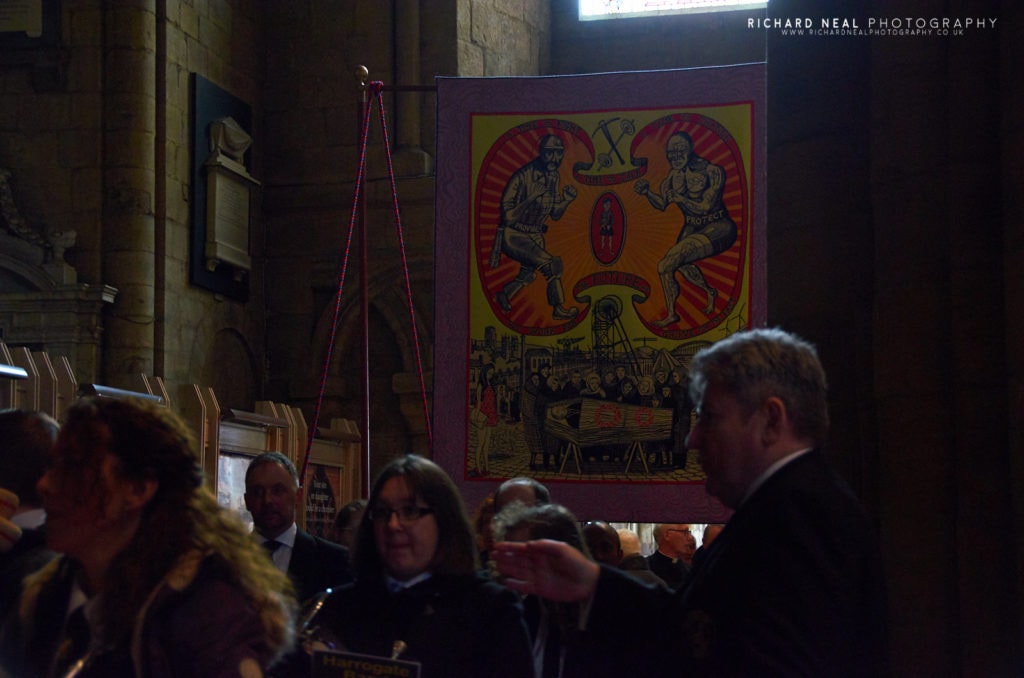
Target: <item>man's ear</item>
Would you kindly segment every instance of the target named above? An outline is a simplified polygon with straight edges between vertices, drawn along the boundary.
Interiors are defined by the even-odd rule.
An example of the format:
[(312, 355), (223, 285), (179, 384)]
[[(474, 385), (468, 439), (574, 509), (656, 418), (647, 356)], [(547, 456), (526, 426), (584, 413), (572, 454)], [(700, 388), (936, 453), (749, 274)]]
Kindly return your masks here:
[(787, 425), (788, 415), (784, 402), (779, 398), (774, 396), (767, 399), (762, 406), (764, 414), (764, 424), (762, 432), (762, 439), (765, 445), (769, 446), (779, 441), (783, 434), (785, 426)]

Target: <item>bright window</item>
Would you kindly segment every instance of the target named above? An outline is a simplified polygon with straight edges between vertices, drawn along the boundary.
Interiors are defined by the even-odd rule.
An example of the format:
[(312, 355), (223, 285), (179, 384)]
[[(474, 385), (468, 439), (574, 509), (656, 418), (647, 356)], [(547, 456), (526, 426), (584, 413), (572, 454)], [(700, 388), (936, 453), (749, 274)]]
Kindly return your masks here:
[(579, 0), (579, 20), (591, 20), (673, 14), (708, 12), (747, 9), (762, 9), (768, 6), (767, 0), (758, 2), (749, 0)]

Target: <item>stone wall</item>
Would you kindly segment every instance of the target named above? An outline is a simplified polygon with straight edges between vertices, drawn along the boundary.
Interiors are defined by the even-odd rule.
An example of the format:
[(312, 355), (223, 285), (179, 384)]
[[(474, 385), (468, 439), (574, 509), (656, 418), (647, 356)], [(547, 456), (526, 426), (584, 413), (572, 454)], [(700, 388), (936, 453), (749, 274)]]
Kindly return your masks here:
[(457, 35), (459, 76), (519, 76), (544, 74), (548, 65), (551, 34), (550, 2), (542, 0), (520, 0), (513, 2), (503, 2), (499, 0), (458, 0)]
[[(0, 69), (0, 166), (11, 169), (15, 200), (27, 223), (43, 232), (56, 228), (75, 230), (78, 234), (77, 246), (67, 256), (84, 281), (96, 283), (101, 280), (99, 230), (102, 195), (100, 169), (102, 150), (102, 20), (99, 1), (67, 2), (56, 28), (54, 47), (5, 47), (5, 58)], [(35, 76), (41, 62), (52, 63), (52, 76), (41, 83)]]
[(158, 301), (160, 321), (156, 355), (159, 373), (173, 386), (196, 383), (213, 387), (222, 406), (251, 410), (262, 392), (265, 375), (265, 349), (263, 249), (265, 238), (260, 207), (261, 194), (257, 190), (249, 236), (253, 267), (249, 277), (249, 302), (240, 303), (189, 284), (189, 203), (191, 176), (190, 79), (195, 72), (253, 108), (256, 129), (250, 131), (254, 139), (248, 158), (252, 175), (264, 181), (268, 141), (259, 126), (264, 94), (264, 27), (261, 3), (225, 3), (182, 0), (165, 2), (167, 17), (157, 17), (158, 144), (159, 174), (162, 178), (158, 191), (157, 279), (164, 295)]
[[(59, 39), (54, 49), (30, 49), (22, 61), (6, 60), (0, 69), (0, 163), (14, 172), (17, 202), (26, 219), (43, 231), (55, 228), (77, 231), (77, 242), (65, 255), (83, 286), (110, 286), (119, 292), (95, 332), (103, 336), (102, 362), (78, 375), (80, 380), (138, 389), (141, 374), (161, 374), (172, 388), (194, 382), (217, 387), (226, 404), (251, 408), (262, 380), (264, 330), (261, 271), (254, 270), (249, 304), (230, 302), (189, 284), (189, 201), (191, 185), (190, 73), (197, 72), (258, 109), (263, 70), (260, 4), (177, 1), (103, 3), (96, 0), (70, 0), (59, 4)], [(41, 82), (35, 72), (52, 58), (59, 64), (54, 76)], [(231, 374), (219, 368), (230, 364)]]
[[(68, 356), (81, 381), (95, 381), (102, 373), (104, 331), (103, 307), (113, 300), (115, 291), (106, 286), (101, 271), (102, 149), (102, 20), (98, 2), (69, 2), (45, 24), (45, 35), (33, 41), (21, 36), (4, 35), (0, 63), (0, 167), (9, 170), (9, 204), (5, 208), (33, 235), (18, 243), (19, 236), (5, 241), (3, 255), (15, 258), (5, 267), (2, 307), (14, 315), (3, 317), (4, 340)], [(56, 231), (72, 234), (73, 247), (64, 254), (69, 265), (63, 274), (53, 277), (19, 250), (33, 241), (44, 243), (46, 234)], [(54, 310), (55, 318), (38, 318), (40, 309)], [(12, 268), (31, 267), (10, 279)], [(85, 298), (92, 298), (95, 303), (82, 305)], [(42, 258), (50, 255), (37, 247)]]

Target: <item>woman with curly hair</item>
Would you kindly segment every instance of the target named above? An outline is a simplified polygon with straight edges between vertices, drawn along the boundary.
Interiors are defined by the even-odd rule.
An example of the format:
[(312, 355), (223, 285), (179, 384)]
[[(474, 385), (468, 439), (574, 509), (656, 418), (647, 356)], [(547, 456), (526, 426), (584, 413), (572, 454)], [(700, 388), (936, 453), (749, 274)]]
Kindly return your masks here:
[(191, 432), (169, 409), (144, 401), (97, 398), (78, 401), (69, 410), (53, 451), (53, 462), (39, 484), (47, 515), (46, 530), (48, 546), (64, 555), (27, 579), (17, 608), (5, 623), (0, 651), (3, 666), (14, 675), (57, 676), (131, 676), (153, 678), (180, 676), (257, 676), (293, 644), (295, 600), (286, 576), (275, 568), (235, 515), (221, 506), (204, 485)]
[(399, 659), (421, 663), (423, 675), (431, 678), (477, 676), (520, 678), (533, 675), (530, 645), (518, 595), (479, 574), (474, 534), (462, 500), (451, 478), (436, 463), (414, 454), (392, 459), (376, 479), (355, 539), (353, 558), (356, 581), (332, 593), (315, 621), (324, 632), (321, 638), (333, 644), (333, 649), (386, 657), (399, 654)]

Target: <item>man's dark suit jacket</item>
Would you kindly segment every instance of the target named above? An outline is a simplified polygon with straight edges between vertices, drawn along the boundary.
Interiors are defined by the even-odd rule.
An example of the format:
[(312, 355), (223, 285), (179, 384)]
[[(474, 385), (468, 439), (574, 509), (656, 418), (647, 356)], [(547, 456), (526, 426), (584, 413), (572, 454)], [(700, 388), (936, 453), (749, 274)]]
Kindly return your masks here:
[(655, 639), (660, 631), (661, 646), (677, 651), (662, 654), (663, 665), (652, 670), (653, 675), (748, 676), (883, 676), (887, 674), (887, 600), (879, 548), (870, 522), (849, 487), (829, 469), (822, 455), (814, 450), (787, 464), (769, 479), (737, 510), (682, 588), (673, 595), (658, 595), (657, 589), (641, 589), (632, 582), (603, 567), (589, 623), (620, 625), (625, 610), (632, 610), (631, 620), (656, 620), (645, 629)]
[[(287, 573), (295, 588), (297, 600), (301, 608), (304, 603), (328, 588), (335, 589), (353, 581), (348, 548), (310, 534), (301, 529), (297, 530)], [(267, 671), (268, 678), (308, 678), (312, 670), (309, 656), (300, 648), (296, 648)]]
[(288, 570), (288, 575), (295, 587), (297, 600), (301, 604), (327, 588), (336, 588), (353, 580), (349, 559), (349, 550), (343, 546), (312, 535), (299, 528), (296, 535)]

